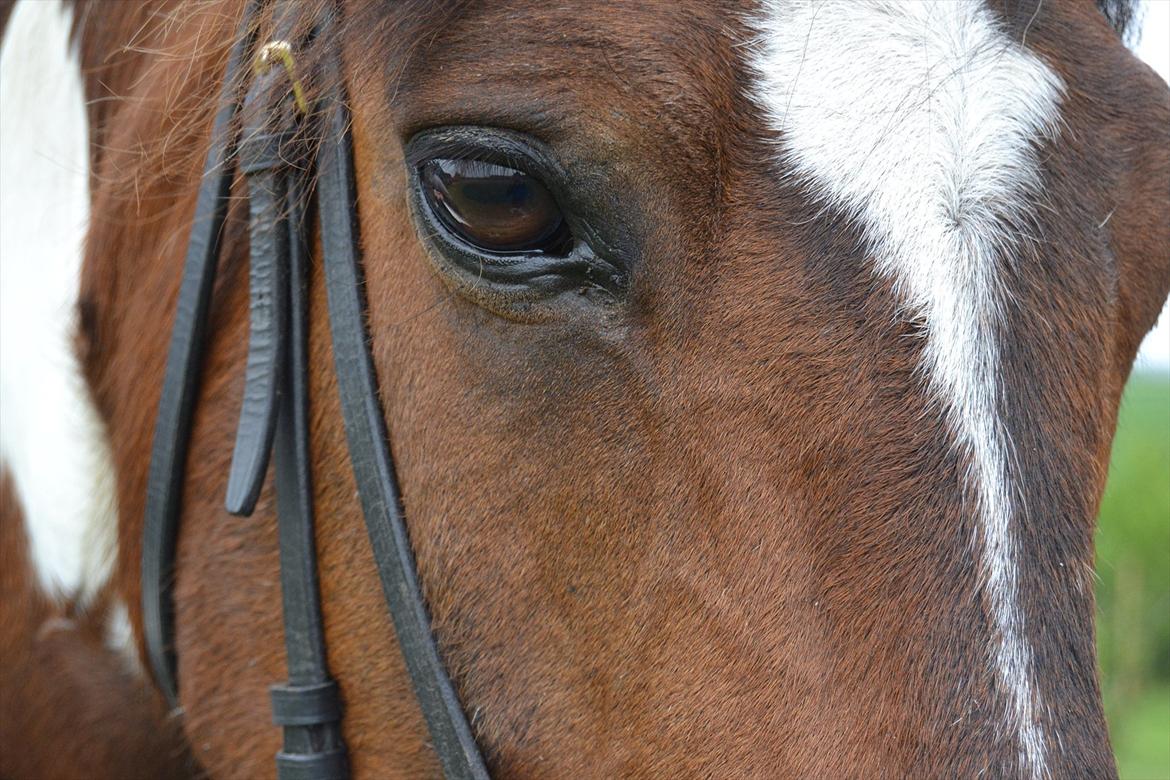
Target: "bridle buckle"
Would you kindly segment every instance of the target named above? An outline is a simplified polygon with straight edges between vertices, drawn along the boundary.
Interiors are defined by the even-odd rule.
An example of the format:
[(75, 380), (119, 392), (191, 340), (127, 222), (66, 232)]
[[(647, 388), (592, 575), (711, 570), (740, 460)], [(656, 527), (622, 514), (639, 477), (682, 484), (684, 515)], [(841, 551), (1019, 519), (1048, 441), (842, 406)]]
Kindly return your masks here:
[(298, 111), (303, 115), (308, 114), (308, 105), (302, 85), (296, 74), (295, 61), (292, 51), (292, 45), (286, 40), (273, 40), (263, 45), (258, 52), (253, 63), (253, 71), (258, 76), (264, 76), (271, 70), (272, 66), (278, 64), (283, 67), (290, 82), (293, 93), (294, 101)]

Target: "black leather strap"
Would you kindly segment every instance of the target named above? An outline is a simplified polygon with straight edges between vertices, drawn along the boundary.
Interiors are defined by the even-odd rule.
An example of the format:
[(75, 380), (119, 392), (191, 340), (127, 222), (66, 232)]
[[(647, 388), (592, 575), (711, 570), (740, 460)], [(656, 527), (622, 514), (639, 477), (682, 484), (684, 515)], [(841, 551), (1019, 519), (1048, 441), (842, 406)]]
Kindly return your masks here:
[(276, 427), (278, 385), (285, 361), (289, 290), (287, 262), (289, 237), (285, 219), (287, 174), (282, 158), (289, 134), (271, 131), (263, 108), (268, 79), (263, 77), (254, 83), (245, 102), (244, 136), (239, 150), (240, 168), (247, 178), (250, 215), (250, 312), (249, 349), (246, 364), (244, 393), (225, 501), (227, 510), (233, 514), (247, 516), (252, 514), (263, 484)]
[[(274, 721), (284, 727), (284, 747), (277, 757), (279, 780), (328, 780), (349, 775), (337, 774), (346, 763), (340, 723), (342, 709), (337, 686), (329, 676), (319, 592), (312, 498), (311, 459), (309, 446), (308, 329), (308, 222), (306, 214), (310, 189), (304, 179), (312, 170), (301, 170), (299, 175), (288, 166), (285, 209), (288, 232), (288, 284), (289, 288), (288, 359), (283, 369), (275, 444), (275, 476), (285, 641), (289, 683), (271, 687)], [(327, 763), (313, 763), (306, 758), (314, 755), (331, 756)]]
[[(252, 289), (250, 342), (245, 390), (228, 493), (228, 510), (251, 513), (262, 486), (270, 451), (275, 449), (275, 482), (284, 632), (289, 682), (270, 688), (275, 722), (283, 727), (284, 741), (276, 760), (279, 780), (330, 780), (349, 776), (340, 725), (341, 709), (339, 690), (328, 673), (316, 567), (308, 413), (308, 204), (311, 170), (296, 152), (293, 143), (301, 118), (294, 113), (288, 73), (273, 68), (254, 82), (244, 105), (244, 138), (240, 150), (240, 167), (247, 178), (250, 204)], [(277, 11), (277, 36), (288, 36), (294, 16), (285, 3)]]
[[(335, 365), (352, 463), (369, 536), (398, 641), (446, 778), (486, 780), (488, 773), (435, 643), (410, 547), (366, 329), (358, 240), (351, 137), (337, 51), (326, 60), (325, 84), (336, 85), (323, 104), (324, 125), (308, 137), (323, 137), (314, 167), (298, 159), (291, 144), (299, 123), (275, 73), (254, 83), (246, 101), (246, 140), (239, 155), (249, 191), (252, 315), (245, 390), (227, 500), (230, 511), (250, 514), (260, 492), (270, 452), (274, 451), (282, 596), (289, 682), (271, 688), (274, 720), (284, 728), (284, 745), (276, 760), (280, 780), (342, 780), (349, 775), (340, 724), (342, 709), (338, 688), (328, 673), (316, 567), (308, 412), (308, 206), (315, 174)], [(249, 0), (240, 37), (232, 51), (191, 237), (157, 421), (149, 477), (142, 569), (147, 645), (156, 678), (173, 705), (178, 702), (171, 642), (173, 617), (170, 587), (185, 455), (198, 379), (206, 316), (230, 187), (236, 137), (233, 130), (238, 78), (247, 67), (257, 15), (265, 0)], [(287, 36), (296, 3), (286, 0), (275, 15), (278, 29)], [(335, 23), (335, 8), (320, 21), (320, 33), (331, 41), (328, 28)]]
[(357, 210), (349, 116), (342, 88), (339, 56), (335, 51), (329, 58), (328, 82), (338, 85), (323, 107), (324, 139), (318, 154), (318, 195), (327, 292), (335, 365), (351, 460), (369, 536), (399, 644), (447, 780), (489, 777), (435, 642), (421, 591), (401, 507), (397, 476), (391, 454), (367, 332), (363, 277), (358, 250)]
[(277, 755), (277, 772), (279, 780), (347, 780), (349, 776), (347, 760), (343, 750), (307, 755), (301, 755), (281, 753)]
[(329, 680), (322, 683), (303, 685), (284, 684), (271, 686), (270, 692), (274, 723), (281, 725), (305, 726), (340, 720), (341, 710), (339, 691), (335, 682)]
[(192, 224), (155, 425), (146, 495), (141, 566), (143, 625), (148, 658), (154, 677), (172, 707), (178, 706), (173, 639), (173, 610), (172, 579), (181, 497), (193, 408), (198, 392), (208, 308), (218, 260), (221, 234), (225, 220), (233, 170), (232, 163), (236, 141), (234, 119), (239, 102), (240, 74), (245, 73), (256, 33), (255, 26), (262, 0), (249, 0), (235, 44), (230, 53), (222, 90)]

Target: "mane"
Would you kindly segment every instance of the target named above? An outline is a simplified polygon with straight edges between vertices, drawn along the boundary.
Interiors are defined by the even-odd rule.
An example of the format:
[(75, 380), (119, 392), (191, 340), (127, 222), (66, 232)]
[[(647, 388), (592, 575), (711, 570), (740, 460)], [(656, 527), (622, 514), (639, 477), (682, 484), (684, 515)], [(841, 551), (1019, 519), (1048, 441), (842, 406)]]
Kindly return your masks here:
[(1112, 26), (1127, 44), (1135, 44), (1140, 36), (1140, 0), (1096, 0), (1097, 6)]

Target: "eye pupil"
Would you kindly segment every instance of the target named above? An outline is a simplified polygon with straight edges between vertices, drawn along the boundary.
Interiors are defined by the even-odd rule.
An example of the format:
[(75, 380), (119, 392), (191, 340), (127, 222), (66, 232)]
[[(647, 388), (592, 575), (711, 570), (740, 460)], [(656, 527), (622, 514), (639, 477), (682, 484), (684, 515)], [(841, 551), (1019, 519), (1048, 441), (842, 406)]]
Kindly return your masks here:
[(503, 254), (534, 253), (564, 254), (571, 240), (564, 218), (551, 193), (538, 179), (526, 173), (509, 167), (477, 160), (430, 159), (420, 166), (419, 177), (427, 206), (446, 229), (468, 244), (488, 252)]
[(516, 177), (509, 192), (511, 202), (513, 206), (522, 206), (525, 201), (529, 198), (529, 191), (524, 182), (520, 180)]

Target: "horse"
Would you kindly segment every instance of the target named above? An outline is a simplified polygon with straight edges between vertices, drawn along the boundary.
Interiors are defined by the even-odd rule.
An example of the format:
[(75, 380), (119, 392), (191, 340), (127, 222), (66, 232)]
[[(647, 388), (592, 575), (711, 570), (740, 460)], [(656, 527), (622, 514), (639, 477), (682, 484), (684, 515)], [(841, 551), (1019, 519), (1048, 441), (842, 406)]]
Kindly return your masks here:
[[(1125, 47), (1135, 11), (1120, 0), (819, 0), (607, 0), (595, 3), (310, 0), (263, 5), (256, 43), (284, 38), (282, 101), (295, 83), (316, 99), (319, 63), (336, 57), (350, 118), (368, 339), (417, 570), (438, 649), (487, 770), (495, 777), (1115, 777), (1094, 649), (1093, 534), (1121, 392), (1142, 337), (1154, 325), (1170, 285), (1170, 88)], [(281, 737), (267, 709), (266, 686), (286, 675), (273, 479), (245, 519), (223, 506), (248, 357), (249, 198), (235, 161), (181, 491), (182, 522), (172, 572), (178, 703), (167, 704), (147, 663), (141, 561), (151, 447), (186, 252), (230, 51), (239, 41), (246, 0), (22, 1), (2, 3), (3, 415), (0, 773), (6, 777), (271, 777)], [(307, 378), (317, 572), (329, 667), (341, 694), (349, 769), (355, 777), (429, 777), (442, 771), (383, 600), (346, 445), (317, 225), (309, 236)]]

